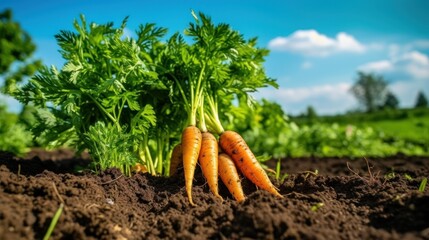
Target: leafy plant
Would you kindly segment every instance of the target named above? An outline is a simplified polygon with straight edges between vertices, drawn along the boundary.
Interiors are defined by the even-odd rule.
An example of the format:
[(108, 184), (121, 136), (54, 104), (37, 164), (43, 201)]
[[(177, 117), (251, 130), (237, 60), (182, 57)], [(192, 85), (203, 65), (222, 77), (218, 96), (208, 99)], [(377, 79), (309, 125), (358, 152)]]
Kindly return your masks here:
[(8, 94), (13, 93), (16, 83), (21, 82), (25, 79), (33, 75), (41, 66), (41, 61), (32, 59), (32, 55), (36, 49), (35, 45), (32, 41), (31, 36), (23, 29), (21, 27), (19, 23), (13, 20), (12, 11), (7, 9), (0, 13), (0, 41), (1, 45), (0, 52), (0, 75), (4, 80), (4, 86), (0, 86), (1, 92)]
[(26, 130), (25, 125), (19, 122), (19, 117), (13, 113), (9, 113), (5, 105), (0, 104), (0, 151), (5, 151), (13, 153), (18, 155), (22, 155), (27, 152), (32, 144), (32, 136), (30, 132)]
[[(138, 37), (136, 40), (124, 37), (123, 33), (127, 19), (124, 20), (119, 28), (115, 28), (112, 23), (100, 25), (94, 23), (87, 25), (85, 18), (81, 15), (81, 25), (75, 20), (74, 25), (76, 32), (62, 31), (55, 37), (61, 49), (61, 53), (66, 62), (61, 70), (45, 67), (25, 85), (17, 92), (17, 98), (26, 104), (31, 103), (40, 108), (37, 117), (42, 120), (33, 130), (36, 136), (40, 136), (39, 140), (49, 143), (52, 148), (66, 144), (82, 150), (88, 148), (99, 168), (118, 167), (122, 161), (121, 169), (129, 174), (131, 166), (139, 160), (148, 166), (153, 165), (151, 169), (153, 174), (161, 174), (163, 159), (153, 162), (147, 156), (150, 149), (148, 140), (150, 135), (156, 135), (154, 128), (156, 122), (155, 111), (163, 111), (162, 105), (168, 100), (169, 89), (158, 79), (156, 71), (156, 52), (163, 47), (159, 39), (166, 33), (166, 29), (156, 27), (152, 24), (141, 25), (136, 33)], [(165, 139), (170, 140), (167, 132)]]
[(61, 31), (56, 37), (66, 64), (60, 69), (45, 67), (16, 93), (16, 97), (25, 104), (33, 104), (38, 108), (36, 116), (39, 120), (33, 131), (39, 142), (54, 147), (66, 145), (82, 150), (88, 149), (95, 161), (98, 170), (116, 166), (128, 175), (134, 165), (141, 164), (152, 174), (168, 174), (168, 160), (173, 146), (178, 142), (182, 129), (189, 125), (196, 125), (204, 131), (208, 130), (220, 134), (223, 130), (222, 121), (233, 107), (233, 101), (252, 103), (249, 93), (268, 85), (276, 86), (275, 81), (266, 76), (262, 66), (267, 50), (256, 47), (256, 39), (245, 40), (239, 32), (233, 30), (226, 24), (214, 25), (208, 16), (193, 13), (195, 23), (191, 23), (183, 35), (177, 33), (164, 40), (167, 29), (158, 27), (153, 24), (140, 25), (136, 33), (137, 39), (124, 37), (123, 33), (127, 19), (116, 29), (112, 23), (99, 25), (94, 23), (88, 24), (82, 15), (80, 21), (74, 21), (74, 31)]

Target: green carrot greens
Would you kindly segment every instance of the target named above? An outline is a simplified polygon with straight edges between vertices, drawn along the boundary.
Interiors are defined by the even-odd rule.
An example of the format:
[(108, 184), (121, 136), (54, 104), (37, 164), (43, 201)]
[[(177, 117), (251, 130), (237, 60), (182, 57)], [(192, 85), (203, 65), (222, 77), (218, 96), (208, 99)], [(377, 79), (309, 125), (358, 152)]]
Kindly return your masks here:
[(167, 38), (167, 29), (151, 24), (140, 25), (133, 37), (125, 35), (127, 17), (118, 28), (113, 23), (99, 24), (94, 23), (88, 24), (83, 15), (73, 24), (74, 31), (61, 31), (55, 36), (65, 63), (60, 69), (54, 66), (44, 68), (26, 84), (18, 89), (14, 94), (21, 102), (37, 107), (38, 126), (33, 129), (33, 133), (39, 142), (53, 147), (64, 146), (74, 147), (81, 151), (88, 150), (93, 159), (96, 171), (112, 167), (118, 168), (127, 175), (131, 174), (133, 167), (140, 163), (149, 173), (156, 175), (168, 175), (169, 160), (173, 147), (179, 142), (182, 131), (186, 126), (193, 125), (204, 131), (209, 131), (219, 134), (224, 131), (222, 121), (227, 121), (229, 112), (237, 102), (253, 102), (250, 93), (268, 85), (277, 86), (274, 80), (266, 76), (263, 67), (264, 57), (269, 53), (266, 49), (258, 48), (256, 38), (246, 40), (239, 32), (234, 30), (227, 24), (214, 24), (210, 18), (201, 13), (192, 13), (194, 20), (183, 33), (176, 33)]

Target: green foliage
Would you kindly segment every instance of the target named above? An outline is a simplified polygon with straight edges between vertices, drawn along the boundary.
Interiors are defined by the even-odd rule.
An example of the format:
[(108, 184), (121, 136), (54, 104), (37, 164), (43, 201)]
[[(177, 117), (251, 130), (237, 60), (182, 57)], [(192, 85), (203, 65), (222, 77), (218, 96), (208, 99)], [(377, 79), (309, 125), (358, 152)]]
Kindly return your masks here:
[(367, 112), (371, 112), (375, 111), (378, 107), (382, 106), (386, 96), (387, 92), (387, 86), (388, 84), (386, 80), (381, 76), (370, 73), (358, 72), (358, 76), (356, 81), (350, 90), (356, 98), (365, 108)]
[[(329, 116), (319, 116), (318, 119), (319, 122), (328, 123), (334, 123), (334, 122), (342, 124), (353, 124), (355, 125), (361, 123), (374, 122), (379, 121), (408, 119), (424, 117), (429, 117), (429, 109), (420, 108), (418, 109), (384, 109), (369, 113), (365, 112), (351, 112), (344, 114), (335, 115)], [(292, 117), (290, 118), (300, 124), (307, 124), (305, 117)]]
[(33, 75), (42, 65), (40, 60), (30, 60), (36, 48), (29, 34), (22, 29), (18, 23), (12, 20), (12, 11), (8, 9), (0, 13), (0, 76), (3, 75), (5, 82), (2, 91), (11, 95), (15, 90), (15, 83), (20, 82), (25, 78)]
[(234, 129), (241, 134), (248, 144), (257, 155), (272, 156), (276, 158), (284, 156), (287, 152), (298, 146), (293, 146), (297, 143), (291, 141), (291, 140), (298, 130), (297, 126), (293, 123), (290, 123), (286, 115), (279, 104), (263, 99), (259, 102), (255, 102), (251, 107), (242, 102), (239, 106), (232, 109), (231, 113), (235, 114), (230, 120), (229, 128)]
[[(264, 58), (268, 53), (267, 49), (256, 48), (256, 38), (247, 40), (237, 31), (233, 30), (228, 24), (222, 23), (215, 25), (208, 16), (201, 13), (197, 15), (193, 13), (195, 23), (191, 23), (185, 31), (185, 36), (175, 34), (168, 42), (165, 60), (168, 64), (167, 78), (173, 89), (181, 93), (175, 95), (179, 98), (172, 101), (183, 102), (188, 116), (188, 125), (196, 125), (198, 116), (199, 127), (204, 131), (206, 130), (206, 120), (209, 129), (218, 134), (224, 131), (220, 119), (224, 118), (223, 112), (231, 108), (233, 99), (248, 103), (253, 101), (248, 93), (253, 92), (258, 88), (269, 85), (276, 86), (275, 81), (266, 76), (263, 67)], [(185, 37), (191, 37), (187, 42)], [(219, 112), (219, 109), (225, 110)]]
[(293, 121), (289, 121), (285, 114), (278, 104), (270, 102), (266, 100), (260, 102), (256, 102), (253, 109), (241, 104), (235, 111), (236, 115), (230, 126), (242, 134), (256, 155), (271, 156), (275, 158), (287, 157), (316, 156), (320, 157), (327, 156), (347, 156), (351, 157), (376, 156), (388, 156), (400, 153), (408, 155), (429, 155), (429, 150), (424, 143), (412, 142), (397, 138), (392, 138), (372, 127), (358, 126), (347, 124), (314, 123), (310, 125), (304, 125), (298, 126)]
[(233, 101), (251, 103), (251, 97), (247, 94), (267, 85), (276, 86), (274, 80), (266, 77), (262, 64), (269, 51), (256, 47), (256, 39), (245, 40), (239, 32), (232, 30), (228, 24), (213, 24), (210, 18), (201, 13), (197, 15), (192, 12), (195, 20), (184, 32), (184, 36), (178, 33), (165, 40), (166, 29), (157, 27), (153, 24), (141, 25), (136, 33), (137, 39), (123, 37), (126, 19), (118, 29), (111, 23), (99, 25), (94, 23), (88, 24), (82, 15), (81, 22), (74, 21), (75, 31), (61, 31), (56, 37), (66, 63), (61, 69), (43, 67), (38, 74), (19, 90), (15, 96), (23, 103), (37, 106), (36, 123), (33, 130), (38, 142), (51, 147), (66, 145), (80, 149), (88, 149), (95, 161), (97, 169), (105, 169), (109, 167), (117, 167), (126, 174), (130, 174), (131, 167), (140, 162), (151, 174), (165, 174), (172, 148), (178, 141), (182, 129), (189, 124), (199, 126), (203, 131), (207, 130), (205, 123), (212, 132), (221, 133), (223, 129), (220, 120), (233, 105)]
[(308, 119), (310, 124), (312, 124), (316, 122), (317, 120), (317, 116), (318, 118), (316, 111), (313, 106), (308, 106), (307, 108), (306, 115), (307, 119)]
[(427, 108), (429, 105), (428, 106), (428, 101), (425, 95), (422, 91), (419, 91), (419, 92), (416, 99), (415, 108)]
[(397, 109), (399, 105), (399, 101), (395, 95), (391, 92), (390, 91), (386, 94), (386, 98), (384, 103), (382, 107), (384, 108), (391, 109)]
[(331, 156), (381, 156), (394, 154), (394, 149), (383, 143), (379, 135), (370, 128), (358, 128), (351, 125), (345, 126), (341, 126), (337, 124), (327, 125), (319, 124), (315, 124), (310, 126), (302, 126), (296, 136), (296, 140), (300, 143), (298, 149), (293, 149), (290, 155)]
[[(154, 105), (158, 110), (168, 97), (168, 90), (159, 80), (155, 71), (156, 53), (160, 47), (160, 37), (164, 36), (166, 30), (150, 24), (141, 26), (137, 32), (138, 40), (123, 38), (123, 33), (126, 23), (126, 18), (118, 29), (111, 23), (100, 25), (93, 23), (88, 26), (82, 15), (80, 25), (76, 20), (74, 24), (76, 32), (62, 31), (56, 36), (62, 55), (66, 62), (61, 70), (45, 67), (23, 87), (16, 96), (19, 100), (26, 104), (30, 103), (41, 109), (37, 111), (38, 124), (33, 130), (39, 141), (52, 147), (67, 145), (83, 149), (87, 148), (103, 170), (106, 166), (103, 161), (110, 156), (116, 157), (122, 155), (128, 160), (127, 154), (130, 145), (137, 146), (144, 138), (149, 136), (149, 131), (156, 123)], [(128, 141), (135, 141), (119, 148), (108, 145), (103, 147), (98, 143), (103, 137), (107, 144), (129, 135), (135, 136)], [(115, 163), (120, 160), (113, 159), (108, 161)], [(107, 131), (102, 131), (101, 126), (105, 126)], [(112, 139), (116, 134), (119, 139)], [(125, 164), (131, 163), (127, 160)]]
[[(16, 91), (16, 83), (23, 81), (24, 79), (33, 75), (41, 65), (40, 60), (32, 60), (31, 58), (36, 48), (29, 34), (22, 29), (19, 24), (12, 19), (12, 11), (7, 9), (0, 13), (0, 78), (5, 81), (0, 86), (0, 92), (4, 94), (14, 94)], [(26, 129), (31, 123), (31, 117), (28, 111), (19, 116), (7, 112), (7, 108), (0, 103), (0, 150), (4, 151), (8, 151), (16, 154), (21, 155), (28, 151), (29, 147), (33, 145), (31, 134)]]
[(113, 124), (107, 125), (103, 122), (98, 122), (94, 125), (90, 126), (89, 130), (85, 135), (85, 141), (94, 156), (97, 156), (98, 161), (95, 167), (97, 169), (103, 170), (114, 167), (120, 169), (124, 174), (129, 175), (131, 174), (131, 168), (139, 161), (137, 153), (133, 150), (135, 142), (133, 140), (134, 136), (118, 129)]
[(192, 12), (195, 21), (184, 31), (184, 35), (177, 33), (166, 39), (167, 30), (154, 24), (140, 25), (136, 33), (136, 40), (123, 35), (127, 19), (118, 27), (111, 23), (101, 24), (87, 23), (84, 17), (74, 23), (74, 31), (62, 31), (55, 36), (66, 64), (60, 69), (45, 66), (26, 84), (15, 92), (14, 96), (24, 103), (35, 107), (34, 112), (35, 119), (23, 113), (22, 118), (30, 125), (38, 143), (48, 147), (69, 146), (81, 150), (88, 149), (92, 156), (97, 170), (116, 167), (128, 175), (136, 164), (142, 164), (150, 173), (158, 175), (167, 174), (168, 159), (174, 146), (179, 140), (182, 129), (189, 124), (220, 134), (225, 126), (240, 132), (256, 154), (266, 159), (270, 156), (277, 158), (288, 156), (381, 156), (395, 154), (400, 151), (409, 154), (418, 154), (426, 152), (398, 140), (386, 143), (381, 133), (371, 128), (347, 125), (315, 123), (310, 126), (299, 126), (291, 122), (278, 104), (264, 100), (255, 102), (249, 93), (270, 85), (276, 87), (275, 81), (265, 75), (263, 63), (268, 50), (256, 47), (256, 38), (246, 40), (240, 33), (224, 23), (215, 25), (208, 16)]
[(13, 153), (18, 155), (22, 155), (28, 151), (32, 143), (32, 137), (30, 132), (28, 132), (23, 124), (19, 123), (19, 119), (17, 115), (7, 112), (6, 106), (0, 104), (0, 151), (5, 151)]
[[(343, 115), (329, 116), (318, 116), (318, 123), (329, 124), (337, 123), (340, 125), (353, 125), (362, 128), (370, 127), (381, 134), (380, 137), (386, 142), (395, 142), (400, 145), (405, 146), (409, 145), (413, 149), (419, 154), (423, 154), (419, 149), (423, 149), (423, 152), (428, 152), (429, 146), (429, 109), (425, 108), (419, 108), (415, 109), (387, 109), (370, 113), (363, 113), (359, 112), (349, 113)], [(311, 125), (307, 118), (300, 117), (290, 118), (299, 125)]]

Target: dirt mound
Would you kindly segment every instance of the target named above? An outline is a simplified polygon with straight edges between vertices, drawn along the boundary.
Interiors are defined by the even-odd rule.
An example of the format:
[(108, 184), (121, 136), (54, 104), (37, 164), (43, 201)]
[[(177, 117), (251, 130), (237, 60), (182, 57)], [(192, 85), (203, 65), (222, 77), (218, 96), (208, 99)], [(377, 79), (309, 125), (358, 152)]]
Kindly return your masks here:
[[(182, 174), (169, 178), (154, 177), (147, 174), (137, 174), (131, 177), (125, 177), (116, 169), (110, 169), (99, 174), (75, 171), (90, 163), (87, 156), (76, 157), (68, 150), (49, 152), (39, 150), (32, 153), (26, 158), (20, 159), (5, 153), (0, 153), (0, 239), (42, 239), (62, 201), (65, 207), (52, 235), (56, 239), (264, 239), (429, 239), (429, 189), (422, 193), (417, 190), (421, 180), (429, 175), (429, 158), (401, 157), (369, 159), (370, 172), (364, 159), (318, 158), (283, 159), (282, 168), (288, 175), (283, 182), (273, 180), (284, 198), (280, 199), (256, 188), (249, 181), (243, 180), (247, 200), (240, 204), (236, 203), (222, 184), (219, 191), (225, 200), (221, 202), (211, 194), (201, 172), (197, 171), (194, 183), (193, 194), (196, 207), (191, 207), (187, 201)], [(276, 165), (274, 160), (269, 166)]]

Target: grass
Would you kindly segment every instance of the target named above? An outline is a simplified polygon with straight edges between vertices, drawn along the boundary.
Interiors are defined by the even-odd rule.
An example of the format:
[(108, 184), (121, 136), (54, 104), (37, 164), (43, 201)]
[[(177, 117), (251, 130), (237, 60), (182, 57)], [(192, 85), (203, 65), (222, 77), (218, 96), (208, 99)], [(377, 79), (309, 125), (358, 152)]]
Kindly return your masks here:
[(384, 133), (388, 137), (393, 137), (398, 139), (402, 139), (415, 142), (425, 143), (429, 142), (429, 117), (414, 117), (412, 118), (399, 119), (391, 120), (387, 120), (371, 121), (358, 124), (356, 125), (364, 126), (368, 126), (373, 128)]
[(60, 202), (60, 206), (59, 207), (55, 213), (48, 228), (48, 229), (43, 238), (43, 240), (48, 240), (50, 237), (55, 228), (56, 225), (63, 211), (64, 207), (64, 201), (59, 193), (57, 188), (56, 187), (55, 183), (52, 183), (54, 192), (57, 196)]
[(323, 202), (319, 202), (319, 203), (314, 204), (316, 205), (311, 206), (311, 211), (315, 212), (319, 210), (320, 208), (324, 206), (324, 203)]
[(50, 237), (62, 213), (64, 206), (64, 205), (65, 204), (61, 203), (55, 214), (44, 237), (43, 240), (48, 240)]
[(278, 159), (276, 164), (275, 179), (281, 182), (282, 182), (290, 175), (286, 173), (281, 174), (281, 159)]
[(425, 178), (427, 177), (423, 178), (420, 184), (419, 188), (419, 192), (422, 192), (422, 194), (425, 190), (427, 182), (427, 178)]

